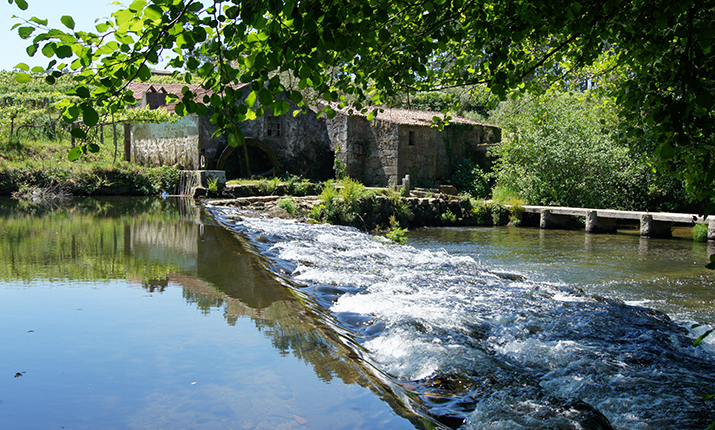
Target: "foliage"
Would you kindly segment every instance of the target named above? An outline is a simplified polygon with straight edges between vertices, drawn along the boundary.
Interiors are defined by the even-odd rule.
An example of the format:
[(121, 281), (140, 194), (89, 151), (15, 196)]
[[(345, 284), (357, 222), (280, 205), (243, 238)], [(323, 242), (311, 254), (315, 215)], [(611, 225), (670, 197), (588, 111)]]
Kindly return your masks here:
[(524, 206), (525, 202), (523, 198), (519, 196), (519, 192), (512, 189), (503, 184), (497, 184), (492, 190), (492, 200), (495, 202), (511, 206)]
[(207, 180), (208, 192), (214, 194), (218, 193), (218, 178), (207, 178)]
[(353, 209), (357, 207), (357, 199), (369, 196), (368, 195), (367, 190), (362, 183), (349, 177), (347, 177), (340, 181), (341, 187), (339, 193), (344, 203), (349, 207)]
[(621, 209), (628, 210), (671, 210), (684, 207), (686, 202), (677, 182), (654, 172), (643, 160), (644, 155), (617, 141), (617, 120), (613, 115), (612, 100), (589, 93), (555, 92), (539, 97), (526, 97), (517, 101), (502, 104), (493, 117), (503, 128), (504, 141), (492, 151), (497, 157), (493, 166), (498, 188), (514, 191), (529, 204)]
[(389, 220), (390, 224), (390, 228), (385, 235), (389, 239), (399, 244), (403, 245), (407, 243), (406, 233), (408, 229), (400, 227), (400, 223), (397, 219), (395, 215), (392, 215)]
[(278, 199), (277, 205), (288, 213), (292, 215), (296, 213), (296, 207), (292, 199), (284, 198), (279, 200)]
[[(61, 141), (74, 137), (93, 143), (77, 146), (72, 155), (75, 160), (79, 155), (97, 151), (105, 131), (102, 127), (108, 125), (138, 122), (173, 122), (179, 117), (164, 110), (136, 109), (124, 110), (111, 115), (103, 115), (94, 128), (79, 122), (71, 124), (61, 120), (60, 111), (54, 106), (66, 100), (75, 100), (74, 96), (65, 95), (73, 89), (73, 82), (70, 75), (62, 75), (50, 86), (40, 74), (28, 75), (28, 81), (21, 83), (17, 82), (18, 72), (0, 72), (0, 144), (21, 149), (29, 140)], [(117, 140), (123, 139), (123, 130), (121, 127), (118, 134)]]
[(693, 240), (697, 242), (703, 242), (703, 243), (708, 241), (708, 224), (700, 223), (693, 226), (692, 232)]
[(468, 116), (476, 120), (487, 120), (489, 116), (489, 111), (494, 102), (494, 95), (487, 89), (485, 85), (480, 85), (448, 89), (441, 91), (433, 91), (423, 92), (412, 95), (408, 92), (397, 96), (397, 106), (405, 108), (430, 111), (435, 112), (448, 112), (454, 108), (457, 115), (464, 116)]
[(446, 211), (441, 214), (440, 215), (440, 219), (442, 223), (443, 224), (448, 225), (452, 225), (458, 223), (458, 219), (457, 215), (453, 213), (450, 209), (447, 209)]
[(0, 195), (8, 195), (23, 190), (59, 188), (74, 195), (124, 194), (135, 195), (156, 195), (163, 191), (174, 192), (179, 181), (179, 169), (172, 166), (153, 168), (147, 168), (123, 162), (112, 163), (112, 154), (104, 152), (86, 157), (77, 162), (71, 163), (66, 158), (66, 150), (68, 142), (57, 143), (29, 141), (23, 147), (13, 150), (6, 150), (0, 157)]
[(453, 185), (462, 193), (466, 194), (474, 198), (484, 198), (488, 196), (490, 192), (490, 184), (486, 173), (478, 166), (470, 160), (465, 158), (459, 164), (454, 171), (449, 181)]
[[(696, 199), (715, 196), (715, 136), (712, 132), (715, 108), (714, 0), (599, 2), (548, 1), (485, 1), (440, 0), (432, 2), (390, 1), (258, 0), (247, 2), (180, 0), (135, 0), (89, 31), (77, 31), (70, 16), (62, 17), (63, 29), (48, 29), (46, 19), (32, 17), (14, 26), (29, 43), (28, 54), (40, 53), (51, 59), (45, 71), (47, 82), (56, 82), (68, 67), (72, 72), (74, 88), (66, 93), (70, 97), (55, 104), (67, 122), (83, 121), (88, 128), (96, 125), (102, 112), (116, 113), (133, 100), (127, 89), (128, 81), (151, 79), (150, 66), (171, 55), (170, 68), (187, 71), (185, 82), (199, 81), (208, 94), (202, 98), (187, 90), (176, 107), (179, 114), (213, 112), (212, 123), (229, 131), (228, 140), (235, 146), (244, 141), (238, 123), (263, 115), (288, 113), (289, 105), (276, 96), (281, 93), (303, 107), (305, 89), (321, 101), (338, 103), (342, 108), (348, 98), (355, 109), (367, 111), (396, 100), (405, 91), (411, 94), (484, 84), (502, 100), (512, 91), (539, 93), (550, 87), (577, 87), (593, 85), (614, 95), (628, 136), (637, 144), (647, 146), (663, 167), (685, 181), (687, 191)], [(31, 81), (29, 67), (21, 63), (17, 81)], [(232, 86), (247, 82), (251, 93), (244, 99)], [(327, 102), (322, 112), (329, 117), (335, 114)], [(25, 11), (26, 0), (9, 0)]]
[(505, 225), (509, 223), (511, 214), (509, 210), (506, 206), (493, 202), (487, 203), (487, 207), (491, 215), (492, 220), (492, 224), (496, 226), (501, 226)]

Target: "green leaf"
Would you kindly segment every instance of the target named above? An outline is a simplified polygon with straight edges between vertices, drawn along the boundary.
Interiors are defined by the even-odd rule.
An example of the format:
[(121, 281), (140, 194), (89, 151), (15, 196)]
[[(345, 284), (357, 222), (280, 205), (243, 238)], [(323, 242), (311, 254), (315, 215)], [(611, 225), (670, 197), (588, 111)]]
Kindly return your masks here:
[(90, 92), (87, 86), (79, 86), (79, 87), (75, 88), (74, 93), (80, 97), (83, 98), (89, 98), (90, 96)]
[(45, 56), (49, 58), (53, 56), (55, 53), (56, 45), (54, 42), (50, 42), (46, 44), (45, 44), (42, 49), (41, 51)]
[(130, 4), (129, 9), (130, 11), (134, 12), (138, 12), (142, 10), (146, 5), (147, 4), (146, 0), (136, 0)]
[(247, 107), (253, 107), (255, 104), (257, 100), (257, 95), (256, 91), (251, 91), (248, 95), (245, 101)]
[(21, 83), (27, 83), (31, 81), (32, 79), (33, 78), (29, 75), (24, 73), (17, 73), (14, 78), (16, 82)]
[(80, 157), (83, 153), (84, 152), (82, 147), (80, 146), (76, 146), (69, 151), (68, 157), (69, 161), (73, 162), (80, 158)]
[(80, 128), (72, 128), (70, 132), (71, 136), (72, 136), (79, 139), (86, 139), (87, 135), (85, 131)]
[(26, 39), (30, 37), (35, 30), (35, 28), (33, 27), (27, 26), (23, 26), (18, 28), (18, 33), (21, 39)]
[(97, 112), (91, 106), (85, 105), (82, 110), (82, 116), (84, 124), (90, 127), (96, 126), (99, 120), (99, 116)]
[(19, 63), (14, 67), (17, 69), (24, 71), (28, 71), (30, 70), (29, 66), (25, 63)]
[(714, 331), (715, 331), (715, 329), (710, 329), (704, 333), (693, 342), (693, 346), (697, 346), (707, 337)]
[(24, 0), (15, 0), (15, 2), (20, 9), (24, 11), (25, 10), (27, 10), (28, 6), (27, 2)]
[(73, 55), (72, 51), (71, 46), (67, 45), (59, 45), (55, 50), (55, 55), (59, 58), (68, 58), (72, 56)]
[(32, 22), (33, 22), (42, 26), (46, 26), (48, 24), (48, 20), (46, 19), (40, 19), (36, 17), (31, 17), (29, 21)]
[(100, 150), (100, 146), (94, 143), (91, 143), (87, 145), (89, 152), (94, 153), (98, 153)]
[(75, 23), (72, 17), (68, 15), (63, 15), (60, 19), (63, 25), (64, 25), (71, 30), (74, 30), (75, 26)]
[(284, 100), (275, 100), (271, 105), (270, 107), (272, 112), (274, 116), (278, 116), (282, 115), (286, 113), (290, 110), (290, 106), (289, 103)]
[(138, 71), (138, 76), (142, 81), (146, 81), (150, 79), (152, 75), (151, 71), (146, 65), (142, 65)]
[(233, 147), (242, 146), (245, 142), (245, 138), (243, 134), (239, 131), (238, 133), (229, 133), (228, 136), (228, 143)]
[(163, 17), (163, 13), (162, 9), (155, 5), (149, 5), (144, 11), (144, 16), (148, 19), (154, 21), (161, 21)]
[(273, 101), (273, 94), (269, 91), (266, 89), (262, 89), (259, 94), (258, 97), (259, 100), (262, 105), (270, 105)]

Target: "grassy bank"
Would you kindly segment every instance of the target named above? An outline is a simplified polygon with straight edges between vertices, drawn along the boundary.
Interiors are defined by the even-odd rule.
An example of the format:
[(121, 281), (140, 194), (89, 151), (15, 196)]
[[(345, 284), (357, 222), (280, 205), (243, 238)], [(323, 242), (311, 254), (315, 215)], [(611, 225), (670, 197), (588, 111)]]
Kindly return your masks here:
[(32, 140), (0, 144), (0, 195), (8, 195), (34, 188), (60, 190), (64, 193), (77, 196), (108, 195), (155, 195), (165, 191), (171, 194), (176, 187), (179, 178), (178, 169), (173, 167), (146, 168), (121, 161), (122, 155), (118, 153), (115, 160), (114, 148), (104, 144), (98, 153), (90, 153), (73, 162), (68, 161), (67, 155), (72, 145), (68, 140), (56, 142)]

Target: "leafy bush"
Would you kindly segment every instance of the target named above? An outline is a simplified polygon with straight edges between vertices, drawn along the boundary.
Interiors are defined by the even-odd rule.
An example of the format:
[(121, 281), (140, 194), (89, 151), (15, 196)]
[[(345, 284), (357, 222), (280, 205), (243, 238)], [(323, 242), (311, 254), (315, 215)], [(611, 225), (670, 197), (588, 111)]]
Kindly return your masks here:
[(395, 242), (399, 244), (403, 245), (407, 243), (406, 235), (407, 229), (400, 227), (400, 224), (394, 214), (390, 218), (390, 228), (386, 234), (386, 237)]
[(278, 207), (282, 208), (283, 209), (288, 213), (292, 215), (296, 213), (296, 207), (292, 199), (285, 198), (281, 199), (277, 202)]
[(681, 185), (654, 172), (643, 160), (644, 154), (632, 151), (625, 143), (619, 142), (617, 134), (617, 120), (612, 100), (596, 97), (592, 94), (560, 92), (540, 97), (529, 97), (502, 104), (492, 117), (502, 128), (503, 142), (492, 151), (497, 157), (493, 166), (497, 187), (518, 192), (519, 196), (531, 204), (638, 210), (675, 210), (686, 205)]
[(455, 186), (459, 191), (475, 198), (484, 198), (488, 196), (490, 192), (490, 184), (486, 173), (478, 166), (470, 160), (465, 158), (457, 167), (453, 173), (450, 179), (451, 184)]
[(708, 241), (708, 224), (697, 224), (693, 227), (692, 232), (693, 240), (697, 242), (703, 242), (703, 243)]

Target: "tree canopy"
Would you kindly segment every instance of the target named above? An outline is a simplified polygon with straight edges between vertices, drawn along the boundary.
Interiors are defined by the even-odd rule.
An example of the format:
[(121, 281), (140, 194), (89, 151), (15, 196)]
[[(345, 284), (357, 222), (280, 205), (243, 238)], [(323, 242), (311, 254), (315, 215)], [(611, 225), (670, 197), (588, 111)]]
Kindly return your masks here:
[[(213, 113), (212, 121), (229, 133), (229, 142), (239, 144), (243, 139), (237, 124), (264, 114), (286, 114), (290, 105), (276, 95), (283, 93), (301, 106), (308, 88), (323, 102), (342, 103), (367, 112), (403, 94), (483, 84), (501, 99), (515, 92), (541, 92), (587, 80), (615, 96), (624, 126), (622, 137), (638, 143), (656, 155), (661, 167), (682, 178), (694, 199), (709, 199), (715, 196), (715, 139), (713, 135), (713, 102), (715, 98), (715, 27), (715, 0), (602, 0), (583, 2), (568, 0), (516, 0), (512, 1), (426, 0), (136, 0), (116, 11), (109, 20), (98, 21), (92, 31), (75, 30), (73, 17), (62, 16), (63, 29), (48, 28), (46, 20), (34, 16), (15, 25), (20, 36), (29, 41), (28, 54), (48, 56), (48, 68), (32, 70), (45, 73), (48, 83), (71, 71), (76, 86), (69, 92), (76, 98), (60, 102), (65, 121), (81, 120), (90, 127), (98, 121), (97, 108), (118, 111), (133, 99), (126, 89), (129, 81), (150, 79), (152, 67), (167, 58), (169, 66), (212, 92), (198, 101), (188, 90), (177, 107), (177, 113)], [(237, 83), (250, 83), (251, 92), (245, 100), (232, 88)], [(27, 0), (7, 0), (25, 10)], [(30, 72), (25, 64), (17, 67)]]

